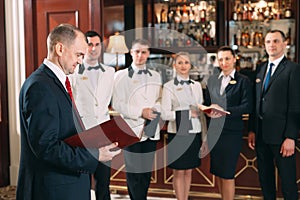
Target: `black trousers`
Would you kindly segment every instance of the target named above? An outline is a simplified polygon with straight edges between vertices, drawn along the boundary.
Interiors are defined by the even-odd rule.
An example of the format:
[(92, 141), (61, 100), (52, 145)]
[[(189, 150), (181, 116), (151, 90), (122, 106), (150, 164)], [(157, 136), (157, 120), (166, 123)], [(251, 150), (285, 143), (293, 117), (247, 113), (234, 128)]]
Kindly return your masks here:
[(110, 188), (109, 190), (110, 180), (111, 171), (110, 164), (111, 166), (111, 161), (110, 161), (102, 163), (103, 162), (99, 162), (95, 173), (94, 172), (94, 177), (96, 182), (95, 187), (96, 200), (111, 200), (110, 195)]
[(260, 131), (257, 136), (256, 144), (256, 148), (259, 178), (262, 189), (264, 200), (276, 200), (276, 195), (275, 164), (278, 169), (280, 180), (281, 178), (282, 192), (283, 196), (285, 200), (298, 200), (298, 190), (296, 180), (296, 158), (295, 154), (289, 157), (283, 157), (280, 153), (281, 144), (268, 144), (263, 141), (261, 134), (261, 124), (259, 124)]
[(153, 165), (153, 161), (156, 149), (157, 141), (153, 141), (148, 139), (148, 140), (134, 144), (124, 149), (124, 154), (126, 170), (126, 175), (128, 192), (131, 200), (146, 200), (147, 198), (148, 189), (150, 184)]

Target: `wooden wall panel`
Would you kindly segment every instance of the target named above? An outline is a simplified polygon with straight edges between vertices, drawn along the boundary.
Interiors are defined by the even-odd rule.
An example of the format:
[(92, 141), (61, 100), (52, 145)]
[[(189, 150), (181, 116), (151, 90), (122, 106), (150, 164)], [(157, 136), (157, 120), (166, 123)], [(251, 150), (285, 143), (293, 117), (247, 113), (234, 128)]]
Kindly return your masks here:
[(65, 0), (50, 0), (52, 1), (44, 0), (35, 1), (36, 10), (35, 17), (36, 21), (37, 39), (37, 45), (38, 51), (36, 52), (38, 58), (37, 62), (40, 64), (47, 55), (46, 40), (49, 33), (54, 27), (62, 23), (69, 23), (74, 25), (85, 31), (89, 29), (89, 0), (75, 0), (71, 1)]
[(63, 23), (70, 23), (80, 28), (84, 32), (90, 30), (94, 30), (102, 34), (102, 7), (103, 3), (102, 0), (71, 0), (73, 1), (65, 0), (24, 0), (25, 26), (25, 38), (26, 48), (25, 52), (26, 56), (26, 75), (29, 76), (40, 64), (47, 55), (46, 40), (49, 33), (56, 25)]

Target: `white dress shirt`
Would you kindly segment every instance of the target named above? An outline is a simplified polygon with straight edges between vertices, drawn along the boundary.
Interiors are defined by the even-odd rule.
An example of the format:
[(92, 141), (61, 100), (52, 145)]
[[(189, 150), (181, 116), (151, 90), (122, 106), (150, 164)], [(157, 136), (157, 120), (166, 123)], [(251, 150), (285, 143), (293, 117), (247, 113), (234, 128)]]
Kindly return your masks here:
[(113, 89), (114, 73), (115, 71), (113, 67), (107, 66), (101, 64), (105, 71), (102, 73), (101, 69), (95, 70), (87, 70), (88, 66), (84, 65), (85, 69), (83, 73), (79, 73), (79, 68), (78, 66), (73, 74), (69, 76), (73, 92), (73, 96), (79, 113), (86, 128), (88, 129), (106, 121), (110, 119), (108, 107), (111, 101), (112, 93)]
[(236, 71), (235, 69), (233, 70), (232, 70), (230, 74), (226, 76), (223, 72), (223, 70), (220, 74), (218, 78), (220, 78), (218, 79), (222, 78), (220, 90), (220, 94), (222, 95), (224, 93), (225, 89), (229, 83), (231, 79), (234, 79), (234, 75)]
[[(162, 95), (162, 101), (161, 105), (162, 111), (162, 116), (161, 114), (163, 120), (169, 120), (168, 127), (168, 133), (176, 133), (176, 121), (175, 117), (176, 115), (176, 111), (183, 110), (190, 110), (190, 106), (196, 106), (203, 103), (203, 97), (202, 88), (200, 83), (196, 81), (192, 81), (189, 85), (185, 84), (181, 85), (182, 84), (174, 85), (174, 79), (173, 79), (164, 84)], [(197, 133), (201, 132), (201, 124), (199, 118), (190, 118), (192, 123), (193, 129), (188, 132), (191, 133)], [(177, 76), (179, 82), (184, 79), (180, 78), (182, 77)]]
[[(114, 109), (122, 115), (125, 120), (133, 130), (138, 137), (142, 137), (141, 141), (145, 141), (148, 137), (144, 135), (143, 130), (145, 120), (142, 116), (142, 110), (145, 108), (154, 108), (160, 113), (160, 102), (161, 82), (161, 78), (159, 73), (153, 70), (149, 70), (151, 74), (137, 74), (138, 69), (133, 66), (132, 67), (134, 71), (132, 78), (128, 76), (128, 69), (119, 70), (115, 74), (113, 97), (112, 105)], [(149, 138), (152, 140), (158, 140), (160, 137), (160, 128), (158, 125), (154, 138)]]

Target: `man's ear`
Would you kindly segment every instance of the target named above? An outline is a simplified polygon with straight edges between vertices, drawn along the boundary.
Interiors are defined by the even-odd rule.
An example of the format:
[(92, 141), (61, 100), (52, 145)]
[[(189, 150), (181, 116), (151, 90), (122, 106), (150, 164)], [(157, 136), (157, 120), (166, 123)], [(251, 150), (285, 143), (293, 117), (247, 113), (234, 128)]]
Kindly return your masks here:
[(55, 46), (55, 51), (58, 56), (62, 56), (62, 54), (64, 50), (64, 45), (60, 42), (58, 42)]

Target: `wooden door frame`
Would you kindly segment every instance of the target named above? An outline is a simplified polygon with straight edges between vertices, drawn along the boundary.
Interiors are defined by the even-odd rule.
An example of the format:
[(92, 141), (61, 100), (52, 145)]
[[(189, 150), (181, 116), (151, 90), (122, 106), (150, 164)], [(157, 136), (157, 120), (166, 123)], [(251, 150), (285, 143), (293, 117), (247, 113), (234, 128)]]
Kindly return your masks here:
[(6, 47), (6, 40), (5, 33), (6, 35), (5, 26), (5, 5), (4, 0), (0, 0), (0, 27), (5, 27), (0, 30), (0, 61), (1, 59), (0, 66), (0, 120), (1, 118), (0, 125), (0, 164), (1, 162), (0, 169), (0, 187), (3, 186), (9, 185), (9, 179), (10, 181), (9, 174), (10, 159), (9, 148), (9, 135), (8, 112), (8, 102), (7, 79), (7, 70)]
[[(34, 13), (37, 12), (35, 6), (35, 0), (24, 0), (24, 15), (25, 43), (25, 57), (26, 73), (26, 77), (27, 77), (41, 64), (39, 63), (38, 63), (36, 55), (37, 55), (37, 41), (33, 38), (37, 38), (36, 34), (37, 32), (36, 28), (34, 27), (35, 21), (34, 17)], [(89, 0), (89, 29), (91, 29), (96, 31), (102, 34), (103, 32), (103, 18), (102, 13), (104, 3), (102, 2), (105, 0)]]

